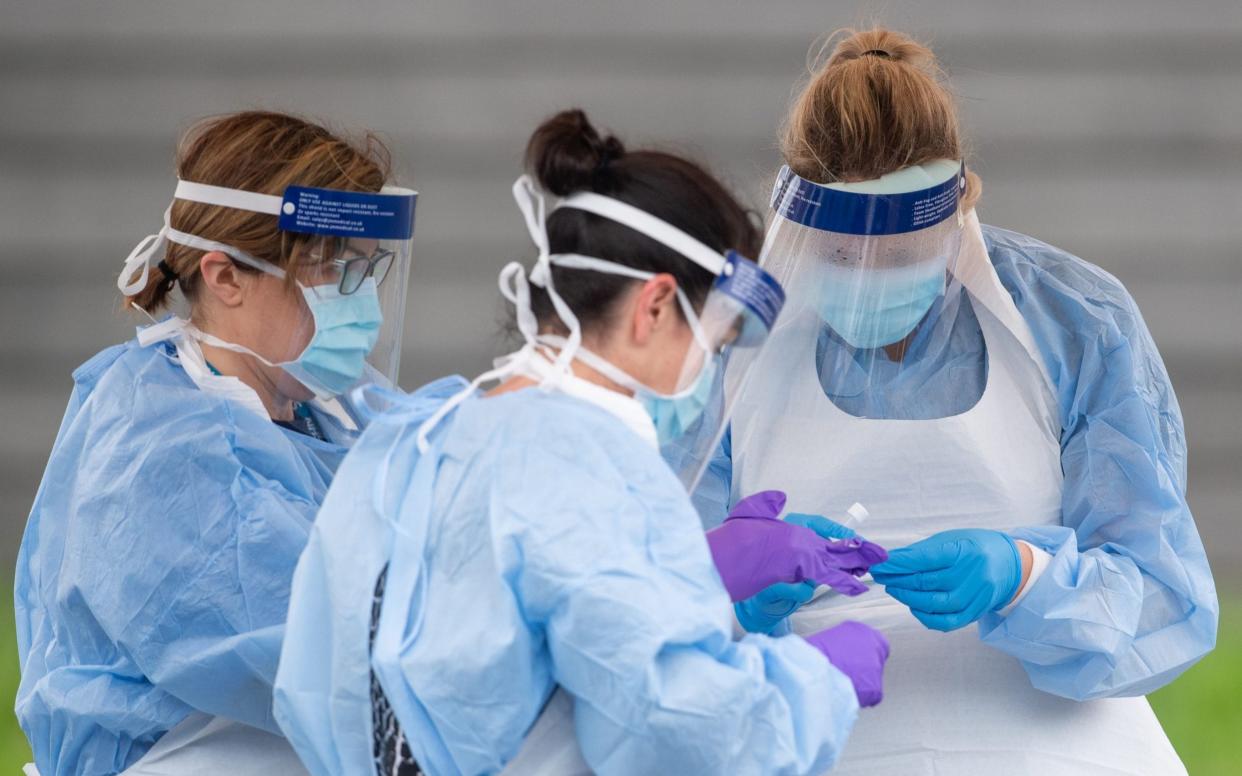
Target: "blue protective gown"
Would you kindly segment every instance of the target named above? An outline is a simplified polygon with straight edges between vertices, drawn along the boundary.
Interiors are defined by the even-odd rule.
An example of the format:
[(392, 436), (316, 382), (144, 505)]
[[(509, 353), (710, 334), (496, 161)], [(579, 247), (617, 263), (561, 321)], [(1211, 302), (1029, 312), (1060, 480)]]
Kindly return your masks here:
[(418, 456), (415, 435), (407, 432), (424, 421), (446, 401), (468, 385), (461, 377), (446, 377), (405, 396), (381, 395), (380, 400), (394, 404), (368, 424), (337, 471), (335, 484), (327, 493), (294, 574), (284, 642), (274, 690), (274, 712), (282, 730), (309, 771), (316, 776), (374, 776), (378, 766), (370, 685), (372, 616), (377, 582), (387, 568), (393, 543), (394, 503), (409, 485), (396, 470), (385, 470), (379, 462), (398, 454), (406, 465)]
[[(1186, 443), (1180, 409), (1162, 360), (1132, 297), (1113, 276), (1075, 256), (1023, 235), (985, 225), (983, 232), (988, 253), (1001, 281), (1033, 333), (1052, 380), (1060, 413), (1064, 482), (1062, 526), (1025, 528), (1012, 534), (1054, 555), (1051, 564), (1009, 616), (989, 614), (979, 622), (982, 640), (1020, 660), (1036, 688), (1071, 699), (1146, 694), (1166, 684), (1214, 647), (1219, 605), (1207, 559), (1186, 500)], [(951, 416), (976, 404), (986, 385), (986, 353), (978, 323), (967, 301), (947, 341), (928, 360), (917, 335), (904, 362), (886, 369), (881, 357), (858, 366), (868, 390), (851, 392), (847, 360), (828, 331), (819, 340), (816, 353), (821, 370), (834, 367), (832, 399), (842, 410), (863, 417), (918, 419)], [(694, 497), (706, 526), (718, 524), (727, 513), (731, 481), (730, 440), (727, 434)]]
[(131, 342), (105, 349), (74, 372), (75, 385), (28, 521), (18, 559), (15, 587), (16, 624), (22, 675), (15, 708), (42, 775), (117, 773), (136, 761), (167, 731), (196, 709), (278, 733), (270, 707), (292, 574), (314, 516), (346, 448), (284, 428), (233, 401), (200, 390), (180, 366), (168, 342), (145, 347)]
[[(832, 766), (857, 715), (857, 703), (850, 681), (801, 638), (752, 635), (733, 641), (731, 608), (687, 493), (656, 451), (614, 415), (584, 400), (531, 388), (491, 398), (470, 398), (436, 429), (433, 449), (420, 456), (402, 454), (400, 443), (384, 467), (378, 450), (359, 448), (343, 473), (366, 473), (355, 480), (336, 482), (334, 490), (373, 490), (374, 471), (385, 471), (389, 482), (413, 482), (401, 505), (373, 664), (418, 763), (434, 775), (496, 772), (517, 752), (527, 732), (557, 685), (573, 696), (576, 739), (588, 764), (600, 774), (681, 773), (818, 773)], [(384, 619), (397, 616), (402, 639), (386, 644)], [(403, 574), (416, 582), (408, 591), (394, 580)]]

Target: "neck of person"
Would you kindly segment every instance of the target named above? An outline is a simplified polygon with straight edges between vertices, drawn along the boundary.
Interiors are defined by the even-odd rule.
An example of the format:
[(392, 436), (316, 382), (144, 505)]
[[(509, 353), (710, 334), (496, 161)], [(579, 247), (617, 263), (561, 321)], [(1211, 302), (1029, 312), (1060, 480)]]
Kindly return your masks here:
[(882, 347), (890, 361), (895, 362), (903, 361), (911, 345), (918, 334), (927, 321), (926, 315), (906, 336), (897, 342)]
[(884, 346), (882, 348), (891, 362), (898, 362), (903, 361), (910, 344), (917, 331), (917, 326), (915, 331), (896, 343)]
[(236, 378), (256, 393), (273, 421), (291, 421), (294, 417), (294, 407), (298, 400), (283, 393), (272, 374), (276, 369), (261, 364), (252, 356), (202, 343), (200, 346), (204, 357), (211, 366), (222, 375)]

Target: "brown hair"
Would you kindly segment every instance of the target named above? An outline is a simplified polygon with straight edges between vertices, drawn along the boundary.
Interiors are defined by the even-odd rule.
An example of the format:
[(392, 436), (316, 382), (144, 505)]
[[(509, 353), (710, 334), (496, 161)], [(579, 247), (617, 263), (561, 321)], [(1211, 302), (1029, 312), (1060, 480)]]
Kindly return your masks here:
[[(783, 130), (782, 151), (786, 162), (797, 175), (820, 183), (867, 180), (907, 167), (939, 159), (962, 159), (965, 155), (954, 99), (946, 84), (946, 79), (931, 50), (906, 35), (881, 28), (862, 31), (842, 30), (830, 37), (824, 48), (839, 38), (826, 61), (813, 72), (810, 80), (794, 103)], [(972, 208), (981, 193), (981, 180), (968, 169), (963, 208)]]
[[(208, 118), (198, 123), (181, 136), (176, 156), (176, 172), (181, 180), (280, 196), (288, 185), (378, 192), (390, 175), (390, 155), (381, 140), (367, 132), (357, 144), (340, 137), (323, 127), (293, 115), (263, 111), (248, 111)], [(304, 239), (279, 231), (276, 216), (183, 200), (173, 201), (169, 222), (174, 229), (226, 244), (285, 269), (294, 269)], [(152, 313), (168, 304), (168, 295), (178, 283), (185, 297), (193, 302), (198, 286), (201, 250), (170, 242), (162, 260), (177, 279), (154, 267), (146, 287), (125, 299), (126, 306), (134, 305)], [(243, 271), (256, 271), (247, 265), (236, 263)]]

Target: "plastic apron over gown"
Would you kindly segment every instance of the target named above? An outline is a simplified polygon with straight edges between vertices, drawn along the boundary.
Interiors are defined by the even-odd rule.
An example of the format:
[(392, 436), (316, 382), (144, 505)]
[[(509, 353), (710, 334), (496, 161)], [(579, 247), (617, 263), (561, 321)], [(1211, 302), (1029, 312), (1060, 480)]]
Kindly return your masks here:
[(167, 733), (136, 763), (124, 772), (124, 776), (189, 776), (193, 774), (218, 774), (232, 776), (296, 776), (307, 773), (293, 748), (283, 737), (234, 721), (195, 712)]
[[(990, 264), (976, 215), (967, 218), (956, 275), (971, 296), (988, 354), (987, 385), (976, 405), (960, 415), (932, 420), (878, 420), (853, 417), (835, 407), (821, 387), (812, 349), (800, 373), (780, 376), (790, 401), (771, 403), (756, 379), (733, 417), (733, 497), (775, 487), (788, 492), (791, 508), (834, 515), (861, 501), (871, 512), (866, 537), (893, 549), (947, 529), (971, 527), (1006, 531), (1023, 525), (1060, 524), (1062, 479), (1057, 412), (1052, 390), (1030, 331)], [(1019, 661), (980, 642), (976, 626), (947, 633), (928, 630), (878, 586), (856, 599), (827, 595), (807, 605), (791, 618), (795, 633), (810, 634), (850, 618), (880, 629), (892, 643), (883, 704), (862, 713), (834, 774), (921, 776), (935, 774), (1180, 774), (1186, 772), (1144, 697), (1076, 702), (1034, 690)], [(812, 407), (829, 425), (800, 421), (798, 407)], [(822, 326), (813, 313), (794, 325)]]

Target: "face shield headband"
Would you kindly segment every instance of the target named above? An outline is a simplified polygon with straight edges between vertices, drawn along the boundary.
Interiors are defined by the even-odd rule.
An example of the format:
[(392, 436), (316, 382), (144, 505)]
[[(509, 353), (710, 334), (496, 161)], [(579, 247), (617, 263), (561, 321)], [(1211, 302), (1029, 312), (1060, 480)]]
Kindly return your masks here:
[[(279, 217), (278, 228), (283, 231), (339, 237), (361, 237), (380, 240), (412, 240), (416, 192), (387, 185), (379, 194), (294, 186), (287, 187), (282, 197), (253, 192), (179, 180), (174, 192), (174, 199), (237, 209)], [(152, 261), (162, 257), (169, 242), (200, 250), (221, 252), (242, 263), (279, 278), (286, 277), (283, 269), (232, 246), (178, 230), (170, 226), (171, 205), (164, 213), (164, 224), (160, 231), (143, 239), (126, 258), (117, 282), (118, 289), (127, 297), (136, 294), (148, 285)]]
[(847, 183), (818, 184), (798, 176), (787, 165), (782, 167), (772, 192), (771, 205), (773, 211), (784, 219), (816, 230), (841, 234), (879, 237), (920, 231), (934, 226), (953, 216), (962, 219), (959, 203), (966, 186), (965, 163), (955, 160), (938, 160), (927, 164), (908, 167), (873, 180)]

